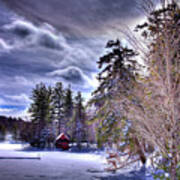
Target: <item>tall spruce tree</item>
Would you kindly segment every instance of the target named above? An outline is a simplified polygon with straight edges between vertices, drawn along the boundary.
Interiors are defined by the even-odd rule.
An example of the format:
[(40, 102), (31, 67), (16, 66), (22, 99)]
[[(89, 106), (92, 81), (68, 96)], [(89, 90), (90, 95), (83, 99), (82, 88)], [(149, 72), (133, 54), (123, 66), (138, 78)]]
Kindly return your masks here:
[(73, 113), (73, 100), (71, 87), (69, 84), (69, 86), (65, 91), (64, 104), (64, 108), (65, 124), (65, 132), (70, 135), (72, 131), (71, 125), (71, 121)]
[(33, 132), (35, 136), (40, 137), (41, 135), (41, 131), (50, 121), (50, 101), (51, 93), (48, 88), (46, 88), (45, 84), (41, 83), (35, 86), (37, 87), (32, 91), (32, 95), (31, 100), (32, 98), (32, 103), (30, 106), (29, 111), (31, 115), (32, 119), (32, 123), (33, 123), (35, 128), (34, 131), (36, 132)]
[(102, 56), (98, 62), (100, 70), (101, 70), (98, 77), (100, 84), (96, 91), (92, 94), (94, 95), (90, 103), (91, 104), (95, 105), (96, 109), (95, 115), (93, 119), (96, 124), (98, 121), (97, 134), (97, 139), (99, 146), (106, 142), (110, 140), (112, 144), (115, 143), (119, 146), (120, 143), (124, 145), (118, 148), (121, 150), (128, 148), (130, 155), (134, 154), (138, 154), (143, 164), (146, 162), (146, 158), (136, 132), (133, 128), (132, 123), (133, 122), (128, 119), (127, 115), (129, 104), (136, 103), (134, 95), (134, 86), (135, 88), (137, 83), (135, 78), (137, 75), (140, 68), (141, 70), (141, 65), (137, 62), (135, 58), (137, 54), (134, 50), (124, 46), (119, 40), (114, 41), (109, 41), (106, 46), (109, 50), (106, 55)]
[(81, 147), (81, 142), (85, 140), (86, 138), (86, 134), (85, 117), (85, 109), (83, 105), (83, 99), (81, 93), (82, 92), (78, 92), (77, 96), (75, 98), (75, 105), (73, 118), (74, 126), (74, 137), (77, 143), (77, 146), (80, 147)]
[(54, 88), (52, 97), (53, 105), (53, 119), (58, 122), (58, 132), (57, 132), (58, 134), (64, 131), (65, 125), (64, 118), (65, 120), (64, 109), (64, 91), (63, 86), (61, 82), (58, 82)]

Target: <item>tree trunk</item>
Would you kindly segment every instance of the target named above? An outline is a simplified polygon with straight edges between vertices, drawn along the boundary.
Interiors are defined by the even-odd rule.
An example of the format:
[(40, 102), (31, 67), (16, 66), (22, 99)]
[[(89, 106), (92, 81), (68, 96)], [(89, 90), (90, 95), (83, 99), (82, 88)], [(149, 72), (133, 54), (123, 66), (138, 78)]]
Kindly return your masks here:
[(143, 164), (143, 166), (146, 162), (146, 160), (147, 160), (145, 155), (140, 144), (138, 139), (135, 137), (134, 141), (135, 139), (135, 144), (137, 148), (137, 152), (141, 161)]

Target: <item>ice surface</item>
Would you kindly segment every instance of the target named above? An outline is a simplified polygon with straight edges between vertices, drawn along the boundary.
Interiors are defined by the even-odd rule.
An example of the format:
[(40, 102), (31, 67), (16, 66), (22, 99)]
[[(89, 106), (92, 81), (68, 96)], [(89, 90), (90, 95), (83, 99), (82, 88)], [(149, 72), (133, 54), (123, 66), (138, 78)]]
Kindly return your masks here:
[[(102, 153), (78, 153), (55, 151), (39, 151), (27, 150), (27, 145), (18, 144), (0, 143), (0, 157), (10, 157), (13, 159), (0, 159), (0, 180), (61, 180), (132, 180), (144, 180), (144, 174), (140, 172), (134, 172), (129, 173), (126, 169), (126, 171), (121, 171), (115, 174), (104, 172), (104, 165), (105, 159)], [(14, 159), (17, 157), (24, 157), (24, 159)], [(30, 157), (35, 159), (25, 159)], [(36, 158), (40, 156), (40, 159)]]

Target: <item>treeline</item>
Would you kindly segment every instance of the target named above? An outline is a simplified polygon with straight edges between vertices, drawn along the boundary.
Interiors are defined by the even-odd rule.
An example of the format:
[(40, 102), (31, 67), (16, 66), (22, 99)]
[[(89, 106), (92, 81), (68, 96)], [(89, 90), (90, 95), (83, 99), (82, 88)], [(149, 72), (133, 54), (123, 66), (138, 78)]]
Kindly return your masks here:
[(54, 142), (56, 138), (60, 133), (64, 133), (69, 136), (71, 142), (76, 142), (78, 147), (83, 142), (95, 141), (93, 135), (90, 131), (89, 125), (86, 123), (87, 117), (86, 111), (84, 106), (81, 92), (78, 92), (74, 97), (70, 85), (68, 88), (64, 88), (62, 83), (58, 82), (54, 87), (48, 87), (42, 83), (36, 85), (35, 89), (33, 89), (31, 98), (32, 102), (29, 109), (29, 113), (31, 114), (32, 129), (31, 130), (32, 134), (29, 141), (32, 145), (41, 146), (42, 147)]
[(28, 134), (30, 134), (29, 128), (30, 130), (31, 126), (31, 123), (29, 122), (27, 122), (20, 118), (14, 118), (10, 117), (0, 116), (0, 141), (4, 141), (7, 135), (11, 134), (13, 140), (20, 140), (27, 141), (28, 139)]

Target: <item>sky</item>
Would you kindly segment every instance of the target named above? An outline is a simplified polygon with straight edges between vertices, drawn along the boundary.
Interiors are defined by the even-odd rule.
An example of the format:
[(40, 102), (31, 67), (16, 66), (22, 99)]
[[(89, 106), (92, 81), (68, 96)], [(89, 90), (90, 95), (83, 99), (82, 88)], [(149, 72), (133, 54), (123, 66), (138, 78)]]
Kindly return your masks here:
[(31, 102), (31, 96), (32, 90), (37, 83), (43, 82), (47, 85), (54, 86), (56, 82), (62, 81), (66, 88), (69, 83), (74, 91), (81, 91), (85, 99), (89, 98), (92, 91), (97, 87), (98, 83), (96, 79), (96, 75), (98, 71), (98, 67), (96, 63), (99, 57), (105, 53), (105, 46), (107, 41), (113, 39), (122, 38), (119, 30), (125, 28), (125, 24), (131, 26), (138, 23), (140, 16), (137, 9), (135, 0), (47, 0), (0, 0), (0, 89), (0, 115), (23, 117), (27, 116), (27, 110)]

